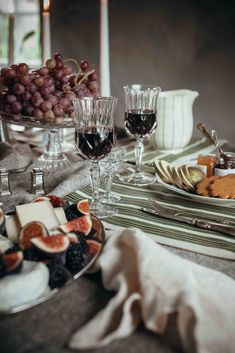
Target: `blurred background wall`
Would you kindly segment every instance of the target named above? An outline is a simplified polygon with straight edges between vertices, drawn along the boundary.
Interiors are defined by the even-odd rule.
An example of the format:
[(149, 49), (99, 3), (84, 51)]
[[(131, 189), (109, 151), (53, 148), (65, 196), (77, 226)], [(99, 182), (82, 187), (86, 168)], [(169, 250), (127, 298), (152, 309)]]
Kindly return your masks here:
[[(235, 146), (235, 116), (234, 112), (235, 94), (235, 2), (231, 0), (218, 1), (214, 0), (109, 0), (111, 85), (111, 93), (119, 98), (117, 113), (117, 125), (122, 125), (124, 117), (123, 85), (129, 83), (154, 83), (160, 85), (163, 90), (168, 90), (182, 88), (197, 90), (199, 95), (194, 104), (194, 118), (195, 124), (200, 121), (205, 123), (208, 127), (217, 129), (219, 136), (227, 139)], [(80, 59), (87, 59), (99, 69), (99, 0), (57, 0), (52, 2), (51, 22), (52, 28), (52, 51), (60, 51), (66, 57), (72, 57)]]

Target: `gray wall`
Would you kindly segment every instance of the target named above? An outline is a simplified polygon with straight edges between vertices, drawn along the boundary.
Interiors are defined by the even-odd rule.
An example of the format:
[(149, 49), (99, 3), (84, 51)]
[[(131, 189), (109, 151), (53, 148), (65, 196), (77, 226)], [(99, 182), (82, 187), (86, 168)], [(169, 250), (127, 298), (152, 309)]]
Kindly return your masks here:
[[(110, 19), (111, 86), (113, 95), (119, 98), (117, 113), (118, 126), (123, 124), (123, 97), (122, 86), (127, 83), (139, 82), (144, 83), (154, 83), (160, 85), (163, 90), (182, 88), (197, 90), (200, 94), (194, 105), (194, 116), (195, 124), (200, 121), (206, 123), (207, 127), (217, 129), (220, 137), (227, 138), (231, 144), (235, 144), (234, 100), (235, 88), (235, 10), (234, 1), (196, 0), (181, 1), (159, 0), (109, 0)], [(99, 0), (57, 0), (52, 2), (52, 45), (54, 51), (61, 51), (65, 57), (73, 57), (81, 59), (87, 59), (99, 67)]]

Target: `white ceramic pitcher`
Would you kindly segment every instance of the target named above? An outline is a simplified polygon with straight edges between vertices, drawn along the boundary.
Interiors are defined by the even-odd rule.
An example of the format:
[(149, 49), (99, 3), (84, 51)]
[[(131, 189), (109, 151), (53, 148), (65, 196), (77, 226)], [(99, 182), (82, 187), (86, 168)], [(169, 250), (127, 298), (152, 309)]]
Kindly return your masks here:
[(158, 125), (154, 134), (152, 134), (151, 139), (153, 143), (159, 150), (168, 152), (177, 152), (183, 149), (189, 142), (192, 136), (193, 130), (193, 114), (192, 109), (194, 100), (198, 96), (198, 92), (185, 89), (178, 90), (164, 91), (159, 94), (158, 103)]

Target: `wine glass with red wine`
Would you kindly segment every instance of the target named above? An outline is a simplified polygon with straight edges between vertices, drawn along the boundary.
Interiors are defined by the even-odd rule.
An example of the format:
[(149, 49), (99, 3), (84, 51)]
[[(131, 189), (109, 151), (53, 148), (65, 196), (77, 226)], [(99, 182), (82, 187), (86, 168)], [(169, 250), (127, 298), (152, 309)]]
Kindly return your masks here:
[(82, 156), (86, 159), (91, 160), (92, 165), (90, 170), (91, 174), (92, 196), (92, 200), (90, 206), (90, 208), (93, 214), (100, 218), (108, 217), (116, 213), (116, 210), (109, 206), (102, 205), (99, 201), (100, 170), (99, 161), (108, 155), (112, 149), (114, 142), (114, 112), (117, 101), (117, 98), (113, 97), (100, 97), (96, 98), (88, 97), (78, 99), (74, 99), (73, 104), (76, 118), (75, 137), (75, 144)]
[(158, 98), (161, 88), (157, 86), (151, 85), (135, 84), (124, 86), (125, 98), (125, 120), (124, 124), (128, 133), (136, 138), (135, 155), (136, 162), (135, 171), (128, 175), (119, 176), (120, 180), (128, 184), (144, 186), (152, 183), (155, 181), (155, 177), (141, 171), (141, 166), (143, 151), (144, 150), (143, 139), (154, 132), (157, 126), (157, 104)]

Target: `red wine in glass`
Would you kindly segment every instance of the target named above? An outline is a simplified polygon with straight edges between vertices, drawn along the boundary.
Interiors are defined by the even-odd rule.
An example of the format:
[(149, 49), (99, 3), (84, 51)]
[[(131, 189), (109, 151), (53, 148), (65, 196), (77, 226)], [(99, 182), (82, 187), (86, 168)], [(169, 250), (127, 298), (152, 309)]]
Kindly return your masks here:
[(75, 130), (75, 142), (77, 146), (80, 151), (87, 159), (91, 159), (96, 160), (103, 159), (111, 150), (113, 146), (114, 140), (114, 136), (113, 129), (108, 128), (104, 126), (98, 126), (100, 127), (93, 126), (95, 127), (80, 128)]
[(156, 113), (152, 110), (145, 110), (141, 111), (137, 110), (131, 110), (125, 113), (125, 129), (126, 127), (128, 133), (135, 136), (137, 138), (141, 138), (152, 133), (155, 129), (157, 126), (157, 120)]

